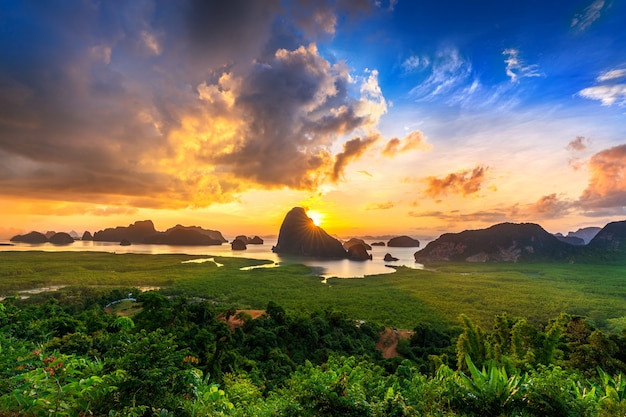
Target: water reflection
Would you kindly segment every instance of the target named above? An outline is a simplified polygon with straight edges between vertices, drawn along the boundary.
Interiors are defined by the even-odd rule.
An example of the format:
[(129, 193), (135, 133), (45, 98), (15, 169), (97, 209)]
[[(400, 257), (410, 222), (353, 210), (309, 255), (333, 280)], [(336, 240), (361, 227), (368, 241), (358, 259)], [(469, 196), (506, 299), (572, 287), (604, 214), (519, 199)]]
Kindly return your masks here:
[[(88, 251), (105, 252), (121, 254), (129, 253), (148, 254), (177, 254), (200, 255), (208, 262), (211, 258), (215, 263), (215, 257), (234, 257), (265, 260), (272, 261), (270, 264), (257, 265), (256, 267), (273, 268), (282, 264), (303, 264), (312, 268), (314, 274), (326, 278), (334, 277), (343, 278), (360, 278), (369, 275), (393, 273), (396, 267), (402, 266), (411, 268), (422, 269), (423, 265), (415, 262), (413, 255), (419, 248), (391, 248), (384, 246), (373, 246), (371, 252), (373, 259), (369, 261), (332, 260), (293, 256), (279, 255), (272, 252), (271, 248), (276, 244), (276, 240), (267, 239), (263, 245), (248, 245), (246, 251), (233, 251), (229, 244), (217, 246), (181, 246), (134, 244), (130, 246), (121, 246), (117, 243), (111, 242), (77, 241), (70, 245), (62, 246), (56, 246), (49, 244), (33, 244), (17, 243), (12, 246), (0, 246), (1, 251), (29, 251), (33, 250), (52, 251)], [(387, 262), (383, 260), (386, 252), (399, 259), (394, 262)]]

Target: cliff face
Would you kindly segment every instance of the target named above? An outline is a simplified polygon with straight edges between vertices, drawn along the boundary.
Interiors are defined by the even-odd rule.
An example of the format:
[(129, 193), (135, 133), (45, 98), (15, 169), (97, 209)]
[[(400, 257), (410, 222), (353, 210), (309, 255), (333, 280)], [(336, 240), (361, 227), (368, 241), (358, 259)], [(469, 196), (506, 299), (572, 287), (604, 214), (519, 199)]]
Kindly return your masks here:
[(295, 207), (287, 213), (280, 228), (277, 245), (272, 248), (274, 253), (329, 258), (346, 258), (348, 255), (341, 242), (329, 235), (320, 227), (315, 225), (312, 220), (306, 214), (305, 210), (300, 207)]
[(575, 249), (570, 245), (559, 240), (538, 225), (530, 223), (519, 224), (503, 223), (484, 229), (470, 230), (459, 233), (448, 233), (435, 240), (414, 255), (417, 262), (448, 261), (487, 262), (513, 262), (533, 260), (563, 260), (575, 253)]

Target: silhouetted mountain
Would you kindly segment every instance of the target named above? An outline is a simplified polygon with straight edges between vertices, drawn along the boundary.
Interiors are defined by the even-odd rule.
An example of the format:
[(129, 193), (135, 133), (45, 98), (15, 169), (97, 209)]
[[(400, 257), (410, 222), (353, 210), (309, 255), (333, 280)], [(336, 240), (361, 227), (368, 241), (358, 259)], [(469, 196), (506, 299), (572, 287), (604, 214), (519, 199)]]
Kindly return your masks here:
[(189, 230), (198, 232), (209, 237), (213, 240), (222, 243), (226, 243), (228, 242), (219, 231), (215, 230), (206, 229), (196, 226), (183, 226), (178, 224), (172, 228), (166, 230), (165, 233), (169, 233), (176, 229)]
[(584, 240), (585, 244), (587, 244), (599, 233), (602, 228), (598, 227), (588, 227), (586, 228), (581, 228), (574, 232), (569, 232), (566, 237), (576, 237), (580, 238)]
[(89, 231), (85, 231), (82, 236), (81, 240), (86, 241), (91, 241), (93, 240), (93, 236), (92, 235)]
[(56, 245), (66, 245), (74, 243), (74, 239), (70, 234), (63, 232), (58, 232), (60, 233), (56, 233), (49, 238), (49, 242)]
[(48, 242), (48, 238), (43, 234), (39, 232), (33, 231), (24, 235), (17, 235), (11, 238), (10, 241), (15, 242), (19, 242), (35, 244), (44, 243)]
[(417, 240), (408, 236), (399, 236), (391, 239), (387, 242), (387, 246), (390, 247), (419, 247), (421, 243)]
[(246, 245), (251, 244), (259, 245), (264, 243), (263, 239), (258, 236), (254, 236), (253, 238), (249, 238), (248, 236), (244, 235), (237, 235), (234, 240), (239, 240), (246, 244)]
[(231, 244), (231, 249), (234, 250), (239, 251), (248, 249), (245, 241), (239, 238), (236, 238)]
[(362, 243), (357, 243), (349, 246), (347, 250), (349, 259), (359, 261), (372, 260), (372, 255), (367, 252), (367, 248), (366, 244)]
[(557, 233), (553, 235), (561, 241), (565, 243), (569, 244), (573, 246), (583, 246), (586, 244), (583, 238), (567, 235), (569, 236), (564, 236), (560, 233)]
[(431, 242), (423, 249), (415, 253), (415, 259), (419, 262), (440, 261), (499, 262), (542, 261), (564, 260), (575, 254), (577, 248), (560, 241), (537, 224), (527, 223), (520, 224), (502, 223), (490, 227), (486, 229), (469, 230), (458, 233), (448, 233)]
[(343, 245), (344, 249), (349, 250), (352, 246), (360, 244), (364, 246), (366, 250), (371, 250), (372, 248), (371, 246), (366, 243), (363, 239), (356, 238), (352, 238), (347, 241), (343, 243)]
[(193, 229), (181, 228), (172, 228), (165, 232), (160, 232), (147, 237), (144, 239), (143, 243), (150, 244), (162, 244), (180, 246), (178, 245), (192, 246), (221, 245), (223, 241), (214, 239), (208, 235)]
[(626, 221), (610, 222), (597, 233), (588, 245), (589, 250), (592, 252), (604, 251), (605, 252), (615, 252), (626, 253)]
[(281, 226), (277, 243), (272, 249), (274, 253), (330, 258), (347, 258), (347, 252), (343, 247), (340, 241), (332, 237), (320, 227), (315, 225), (312, 220), (306, 214), (305, 210), (300, 207), (295, 207), (290, 210), (285, 217)]
[(143, 221), (137, 221), (127, 227), (123, 227), (119, 226), (115, 228), (109, 228), (96, 232), (93, 236), (93, 241), (121, 242), (123, 240), (127, 240), (132, 243), (143, 243), (145, 239), (157, 233), (153, 223), (151, 220), (145, 220)]
[(177, 225), (163, 232), (158, 232), (155, 228), (151, 220), (138, 221), (126, 227), (122, 227), (110, 228), (96, 232), (93, 236), (93, 241), (119, 242), (126, 240), (132, 243), (160, 244), (175, 245), (220, 245), (225, 242), (227, 242), (219, 231), (203, 229), (196, 226), (187, 227), (181, 225)]

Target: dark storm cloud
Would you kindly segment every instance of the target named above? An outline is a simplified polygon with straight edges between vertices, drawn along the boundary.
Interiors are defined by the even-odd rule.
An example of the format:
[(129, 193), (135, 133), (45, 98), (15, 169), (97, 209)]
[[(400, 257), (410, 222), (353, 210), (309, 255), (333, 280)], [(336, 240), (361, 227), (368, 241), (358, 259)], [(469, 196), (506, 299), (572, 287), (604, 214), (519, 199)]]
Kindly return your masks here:
[[(234, 194), (251, 187), (312, 189), (327, 180), (336, 181), (346, 164), (361, 154), (332, 154), (333, 145), (339, 145), (356, 132), (369, 134), (386, 108), (374, 70), (361, 78), (340, 62), (332, 64), (320, 55), (314, 43), (302, 42), (313, 31), (329, 32), (323, 27), (305, 27), (304, 20), (294, 17), (276, 1), (211, 1), (189, 0), (174, 2), (144, 0), (122, 3), (76, 0), (52, 4), (48, 2), (16, 2), (5, 6), (0, 27), (0, 139), (0, 189), (3, 194), (88, 201), (96, 199), (156, 207), (166, 206), (203, 205), (232, 199)], [(321, 15), (357, 15), (362, 11), (379, 9), (376, 4), (364, 1), (304, 2), (297, 7), (322, 10)], [(276, 21), (289, 28), (278, 37)]]

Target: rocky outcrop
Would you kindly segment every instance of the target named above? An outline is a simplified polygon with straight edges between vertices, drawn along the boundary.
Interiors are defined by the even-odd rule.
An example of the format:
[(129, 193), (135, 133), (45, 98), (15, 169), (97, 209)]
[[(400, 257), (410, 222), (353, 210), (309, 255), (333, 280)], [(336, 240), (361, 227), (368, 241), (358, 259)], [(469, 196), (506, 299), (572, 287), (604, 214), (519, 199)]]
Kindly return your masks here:
[(247, 247), (246, 243), (242, 240), (238, 238), (236, 238), (231, 244), (231, 249), (234, 250), (240, 251), (241, 250), (245, 250), (248, 248)]
[(347, 251), (348, 253), (348, 258), (352, 260), (360, 261), (371, 260), (373, 256), (367, 252), (367, 246), (361, 243), (357, 243), (350, 246)]
[(386, 246), (385, 242), (375, 242), (370, 245), (372, 246)]
[(264, 244), (264, 240), (260, 237), (256, 235), (253, 238), (249, 239), (248, 244), (260, 245)]
[(85, 231), (82, 236), (81, 240), (86, 241), (91, 241), (93, 240), (93, 236), (89, 231)]
[(127, 227), (123, 227), (119, 226), (115, 228), (108, 228), (94, 233), (93, 240), (96, 241), (121, 242), (123, 240), (127, 240), (132, 243), (144, 243), (145, 239), (157, 233), (153, 223), (151, 220), (146, 220), (142, 221), (137, 221)]
[(342, 245), (340, 241), (332, 237), (320, 227), (315, 225), (312, 220), (306, 214), (305, 210), (300, 207), (295, 207), (288, 212), (281, 225), (277, 243), (271, 250), (276, 253), (327, 258), (346, 258), (348, 254)]
[(421, 246), (419, 241), (408, 236), (398, 236), (400, 237), (395, 237), (389, 240), (387, 244), (388, 247), (417, 247)]
[(127, 239), (122, 239), (120, 242), (120, 246), (131, 246), (131, 242)]
[(502, 223), (490, 227), (486, 229), (470, 230), (459, 233), (448, 233), (431, 242), (423, 249), (414, 254), (415, 260), (419, 262), (446, 261), (488, 262), (508, 262), (550, 260), (564, 260), (576, 253), (577, 248), (560, 241), (537, 224), (527, 223), (520, 224)]
[(390, 253), (386, 253), (383, 259), (384, 261), (389, 262), (398, 261), (399, 259), (391, 255)]
[(373, 248), (371, 246), (367, 244), (364, 240), (356, 238), (351, 238), (351, 239), (343, 243), (343, 245), (344, 249), (349, 251), (350, 247), (354, 246), (355, 245), (362, 245), (364, 246), (366, 250), (370, 250)]
[(264, 243), (263, 239), (258, 236), (254, 236), (253, 238), (249, 238), (248, 236), (244, 235), (240, 235), (235, 238), (235, 240), (240, 240), (247, 244), (253, 244), (257, 245), (262, 244)]
[(11, 238), (10, 241), (15, 242), (19, 242), (33, 244), (39, 244), (48, 242), (48, 238), (43, 234), (39, 232), (33, 231), (23, 235), (17, 235)]
[(49, 238), (50, 240), (50, 236), (51, 237), (55, 234), (57, 233), (54, 231), (48, 231), (44, 234), (48, 240)]
[(49, 238), (49, 242), (56, 245), (66, 245), (71, 244), (74, 242), (74, 238), (69, 234), (64, 232), (58, 232), (60, 233), (56, 233)]

